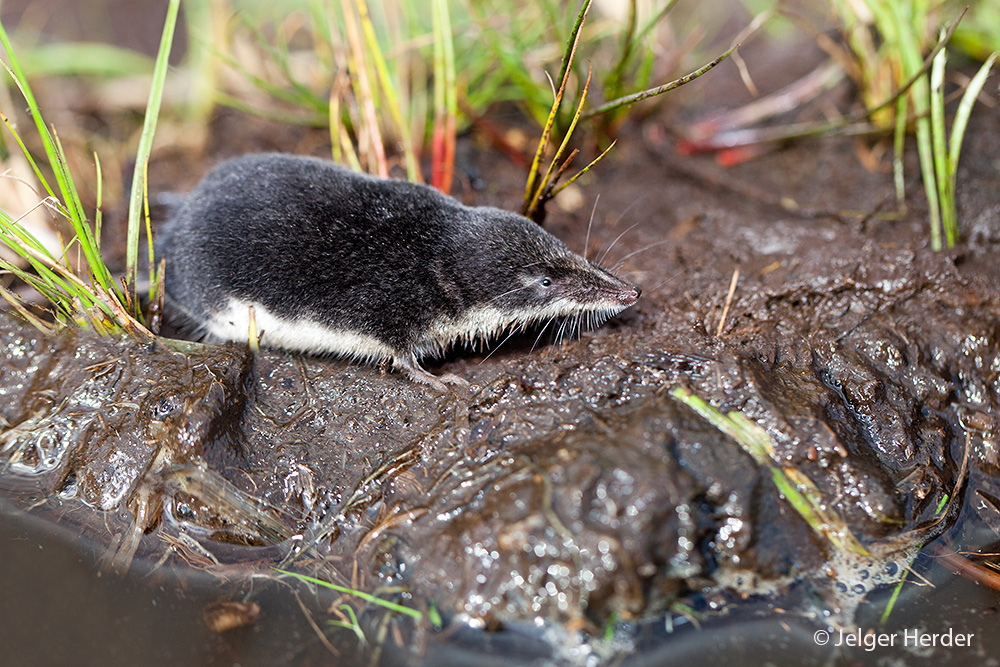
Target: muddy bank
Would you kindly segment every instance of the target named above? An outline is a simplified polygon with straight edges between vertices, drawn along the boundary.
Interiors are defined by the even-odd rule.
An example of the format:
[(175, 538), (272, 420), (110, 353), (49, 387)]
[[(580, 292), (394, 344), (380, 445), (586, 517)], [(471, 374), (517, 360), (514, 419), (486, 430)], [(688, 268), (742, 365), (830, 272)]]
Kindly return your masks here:
[[(364, 651), (387, 662), (429, 651), (433, 662), (464, 648), (517, 660), (531, 656), (582, 664), (628, 654), (652, 656), (673, 637), (650, 624), (705, 625), (704, 641), (742, 610), (783, 606), (806, 619), (801, 629), (860, 623), (856, 608), (872, 591), (898, 581), (918, 546), (953, 526), (997, 525), (996, 432), (1000, 277), (994, 269), (1000, 231), (993, 162), (999, 153), (994, 111), (976, 114), (958, 183), (967, 243), (949, 253), (930, 253), (919, 202), (902, 220), (880, 220), (891, 177), (861, 171), (849, 141), (802, 144), (725, 172), (704, 159), (677, 158), (669, 136), (652, 123), (624, 139), (586, 195), (601, 194), (591, 238), (606, 247), (633, 223), (609, 253), (645, 290), (639, 305), (609, 325), (562, 345), (535, 344), (535, 334), (510, 341), (490, 355), (463, 350), (433, 369), (469, 378), (470, 390), (439, 395), (375, 368), (274, 352), (151, 341), (108, 341), (70, 332), (46, 339), (7, 315), (0, 315), (5, 364), (0, 369), (0, 491), (12, 507), (58, 523), (90, 544), (102, 570), (200, 574), (194, 582), (239, 601), (262, 601), (265, 613), (250, 625), (273, 633), (306, 617), (300, 608), (279, 602), (284, 585), (254, 583), (278, 563), (442, 617), (442, 629), (368, 606), (359, 623), (373, 641)], [(738, 410), (768, 432), (779, 464), (805, 475), (872, 557), (841, 553), (780, 496), (769, 471), (670, 392), (678, 386), (724, 411)], [(512, 166), (477, 157), (476, 172), (490, 174), (488, 190), (466, 193), (467, 202), (515, 206), (521, 177)], [(549, 215), (550, 229), (576, 249), (582, 249), (591, 205)], [(294, 661), (326, 654), (315, 634), (299, 631)], [(305, 605), (322, 622), (337, 595), (321, 596)], [(973, 548), (995, 538), (965, 530), (954, 535)], [(233, 655), (250, 662), (250, 643), (236, 642)], [(337, 640), (351, 646), (350, 630), (326, 631)], [(740, 277), (726, 311), (731, 276), (737, 267)], [(968, 451), (968, 485), (961, 472)]]

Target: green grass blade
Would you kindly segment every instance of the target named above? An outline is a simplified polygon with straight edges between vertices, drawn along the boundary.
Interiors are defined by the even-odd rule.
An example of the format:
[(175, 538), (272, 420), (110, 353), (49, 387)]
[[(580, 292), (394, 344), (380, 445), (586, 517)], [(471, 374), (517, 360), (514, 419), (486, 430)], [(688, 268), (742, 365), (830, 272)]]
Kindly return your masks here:
[(354, 610), (347, 604), (338, 605), (338, 609), (342, 610), (350, 619), (350, 621), (344, 621), (333, 619), (327, 621), (328, 624), (333, 626), (351, 630), (358, 638), (362, 644), (367, 643), (367, 638), (361, 628)]
[(781, 464), (775, 460), (772, 442), (765, 430), (741, 413), (732, 411), (724, 415), (688, 389), (676, 386), (670, 394), (690, 407), (712, 425), (735, 440), (755, 461), (759, 466), (767, 468), (778, 491), (815, 532), (826, 539), (837, 548), (859, 554), (868, 554), (867, 550), (853, 535), (842, 518), (838, 516), (809, 478), (799, 470)]
[(905, 180), (903, 159), (904, 155), (907, 124), (908, 96), (900, 95), (897, 100), (893, 143), (893, 168), (894, 184), (897, 202), (897, 206), (901, 209), (905, 207)]
[[(910, 91), (914, 111), (918, 152), (925, 194), (928, 203), (932, 249), (941, 250), (941, 219), (930, 116), (930, 85), (926, 74), (920, 74)], [(918, 27), (924, 25), (919, 19), (923, 14), (917, 6), (905, 6), (901, 3), (869, 3), (875, 16), (877, 24), (886, 41), (885, 48), (896, 49), (902, 68), (901, 77), (910, 77), (919, 73), (925, 64), (918, 41)], [(930, 64), (933, 68), (933, 59)]]
[(578, 172), (572, 176), (569, 180), (557, 187), (552, 192), (552, 198), (567, 187), (571, 185), (578, 179), (585, 174), (606, 156), (614, 147), (616, 145), (617, 139), (616, 139), (603, 151), (595, 158)]
[[(505, 100), (517, 103), (538, 125), (543, 126), (550, 111), (551, 103), (548, 97), (548, 90), (532, 78), (525, 67), (525, 62), (530, 59), (529, 46), (548, 41), (550, 32), (546, 29), (551, 23), (540, 21), (532, 21), (506, 36), (508, 41), (503, 41), (499, 30), (486, 30), (481, 32), (480, 39), (462, 60), (475, 60), (487, 52), (489, 65), (485, 70), (484, 79), (495, 81), (495, 85), (499, 90), (495, 94), (484, 95), (478, 86), (466, 86), (467, 102), (472, 109), (484, 109), (496, 100)], [(487, 24), (493, 15), (477, 3), (469, 6), (476, 24)]]
[[(933, 250), (938, 251), (942, 250), (942, 241), (940, 205), (935, 177), (935, 170), (929, 118), (922, 116), (916, 120), (916, 127), (918, 151), (925, 193), (928, 204), (931, 235), (931, 246)], [(915, 110), (919, 113), (926, 110), (926, 101), (922, 104), (915, 104)]]
[(355, 596), (368, 602), (382, 607), (411, 617), (417, 620), (421, 620), (424, 617), (421, 611), (387, 601), (365, 592), (338, 585), (330, 582), (306, 575), (277, 568), (273, 568), (278, 572), (285, 575), (339, 592)]
[(677, 387), (670, 392), (673, 396), (691, 408), (712, 425), (741, 444), (745, 451), (760, 465), (766, 465), (770, 463), (774, 451), (769, 437), (762, 429), (740, 413), (730, 413), (727, 417), (688, 389)]
[(292, 87), (290, 91), (249, 73), (241, 64), (234, 62), (232, 58), (226, 58), (230, 63), (246, 74), (254, 84), (267, 90), (276, 96), (287, 101), (297, 100), (296, 104), (314, 107), (318, 110), (322, 110), (324, 100), (296, 78), (289, 59), (290, 51), (284, 37), (284, 31), (277, 29), (277, 36), (278, 44), (274, 45), (269, 41), (262, 30), (244, 17), (242, 23), (248, 29), (260, 48), (268, 55), (271, 61), (275, 64), (287, 83)]
[(944, 80), (947, 51), (942, 49), (934, 58), (930, 74), (930, 122), (931, 146), (933, 158), (936, 185), (943, 227), (948, 247), (954, 244), (954, 230), (957, 225), (955, 218), (954, 196), (950, 191), (951, 180), (948, 175), (948, 162), (946, 129), (944, 110)]
[[(940, 145), (935, 144), (935, 150), (940, 152), (936, 156), (940, 166), (938, 175), (939, 187), (942, 191), (942, 216), (946, 242), (949, 247), (953, 246), (958, 236), (957, 203), (955, 199), (958, 162), (962, 143), (972, 109), (998, 54), (994, 52), (983, 64), (978, 72), (969, 83), (960, 101), (948, 140), (949, 144), (945, 154), (943, 109), (940, 118)], [(943, 93), (939, 93), (940, 104), (943, 108)]]
[(156, 128), (162, 97), (180, 2), (176, 0), (170, 0), (166, 19), (154, 68), (154, 72), (132, 178), (128, 217), (126, 256), (126, 282), (133, 301), (138, 309), (138, 303), (134, 292), (137, 279), (139, 236), (142, 220), (141, 211), (145, 186), (143, 177), (152, 147), (153, 138)]
[(955, 116), (950, 134), (949, 157), (949, 166), (953, 177), (957, 168), (963, 139), (972, 110), (978, 96), (982, 90), (992, 67), (1000, 53), (994, 52), (989, 56), (969, 83), (962, 97)]
[(637, 24), (637, 0), (628, 0), (628, 14), (627, 23), (623, 35), (617, 62), (606, 79), (605, 94), (609, 97), (615, 97), (620, 96), (624, 89), (625, 71), (630, 62), (635, 44)]
[(648, 35), (653, 29), (666, 15), (673, 7), (678, 0), (667, 0), (669, 1), (651, 17), (640, 27), (636, 35), (636, 41), (641, 42), (645, 40)]
[(431, 604), (428, 609), (428, 619), (433, 627), (436, 629), (440, 629), (444, 623), (440, 613), (435, 605)]
[(95, 163), (96, 181), (96, 198), (94, 224), (94, 237), (98, 247), (100, 246), (103, 218), (102, 204), (103, 200), (103, 175), (100, 160), (96, 150), (93, 154)]
[[(242, 74), (253, 86), (273, 97), (296, 107), (309, 109), (326, 114), (327, 106), (326, 101), (318, 97), (301, 84), (290, 82), (291, 90), (267, 80), (253, 73), (234, 58), (211, 47), (210, 51), (223, 62)], [(228, 106), (233, 106), (241, 101), (220, 91), (214, 91), (215, 98)], [(245, 107), (239, 110), (249, 110), (257, 116), (265, 112), (254, 111), (252, 107), (244, 102)], [(293, 114), (285, 114), (291, 118)], [(317, 117), (314, 113), (311, 118)]]
[(146, 74), (152, 70), (153, 62), (150, 58), (135, 51), (107, 44), (95, 43), (66, 42), (37, 45), (19, 57), (26, 77), (31, 78), (38, 76), (86, 76), (119, 77)]
[(100, 254), (100, 245), (87, 221), (73, 178), (69, 172), (64, 150), (58, 135), (53, 128), (52, 134), (57, 151), (61, 187), (68, 195), (73, 204), (69, 212), (69, 221), (74, 230), (76, 237), (87, 259), (87, 263), (92, 276), (103, 288), (108, 289), (115, 283)]
[[(903, 574), (894, 589), (879, 621), (882, 625), (886, 624), (893, 610), (899, 595), (900, 594), (915, 561), (916, 557), (910, 561), (909, 566)], [(942, 513), (946, 510), (953, 496), (949, 494), (944, 494), (937, 505), (935, 512), (935, 516), (941, 517)], [(964, 476), (964, 469), (967, 462), (967, 454), (962, 466), (963, 474), (958, 475), (961, 480)], [(926, 546), (926, 542), (920, 546), (922, 547)]]
[(365, 0), (356, 0), (356, 7), (360, 17), (363, 35), (368, 52), (372, 59), (378, 79), (385, 98), (383, 108), (387, 108), (392, 119), (395, 124), (401, 141), (408, 178), (411, 182), (422, 182), (416, 154), (408, 128), (403, 118), (398, 96), (376, 36), (373, 24)]
[(568, 39), (566, 41), (566, 48), (562, 58), (559, 76), (556, 80), (562, 82), (567, 79), (569, 70), (574, 60), (576, 49), (578, 45), (583, 24), (586, 20), (592, 0), (584, 0)]
[(770, 466), (772, 478), (779, 491), (817, 534), (824, 537), (840, 550), (868, 556), (869, 551), (853, 536), (843, 519), (837, 515), (812, 481), (799, 470), (789, 467)]
[(583, 107), (586, 101), (591, 81), (592, 69), (588, 74), (586, 81), (580, 95), (580, 99), (570, 125), (566, 131), (563, 140), (557, 150), (537, 187), (535, 192), (527, 208), (526, 214), (529, 218), (534, 216), (539, 206), (544, 204), (547, 195), (552, 196), (552, 187), (556, 184), (551, 180), (571, 139), (582, 113)]
[(327, 13), (328, 0), (311, 0), (308, 4), (308, 8), (311, 18), (312, 28), (318, 32), (322, 40), (323, 44), (327, 47), (334, 43), (334, 38), (329, 21), (333, 18)]
[(713, 60), (688, 74), (663, 85), (614, 99), (586, 113), (584, 118), (591, 118), (625, 106), (629, 106), (645, 99), (666, 93), (690, 82), (702, 76), (728, 58), (741, 45), (737, 43)]
[(886, 624), (893, 610), (899, 595), (906, 582), (906, 580), (909, 570), (907, 570), (896, 585), (884, 610), (880, 618), (880, 624), (882, 625)]
[(149, 194), (148, 179), (148, 159), (144, 164), (142, 179), (143, 203), (143, 208), (145, 228), (147, 237), (147, 268), (149, 280), (148, 299), (148, 304), (153, 304), (158, 287), (158, 282), (155, 269), (154, 246), (148, 192)]
[[(53, 278), (51, 272), (46, 271), (43, 265), (39, 270), (36, 266), (37, 262), (15, 245), (10, 244), (7, 239), (3, 239), (6, 244), (26, 261), (32, 268), (33, 273), (16, 266), (5, 260), (0, 259), (0, 269), (10, 273), (36, 290), (44, 296), (58, 308), (64, 303), (58, 298), (62, 291), (57, 284), (58, 280)], [(63, 310), (67, 313), (71, 312), (69, 308)]]

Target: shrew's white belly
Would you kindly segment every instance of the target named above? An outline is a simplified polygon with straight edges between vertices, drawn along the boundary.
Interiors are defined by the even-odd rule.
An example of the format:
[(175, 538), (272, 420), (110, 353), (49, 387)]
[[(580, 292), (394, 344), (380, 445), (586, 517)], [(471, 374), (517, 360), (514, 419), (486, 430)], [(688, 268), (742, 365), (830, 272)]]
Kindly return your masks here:
[(308, 318), (289, 319), (273, 314), (260, 304), (232, 298), (227, 307), (213, 315), (205, 325), (206, 332), (217, 339), (229, 341), (249, 341), (250, 325), (249, 307), (253, 306), (255, 322), (260, 344), (264, 346), (318, 354), (333, 354), (364, 361), (377, 361), (394, 357), (395, 353), (389, 346), (372, 336), (352, 331), (337, 329)]
[[(273, 314), (260, 304), (232, 298), (226, 308), (214, 314), (205, 325), (205, 331), (214, 338), (227, 341), (248, 341), (250, 333), (249, 308), (253, 306), (255, 323), (261, 345), (316, 354), (333, 354), (362, 361), (407, 358), (419, 359), (426, 356), (440, 355), (456, 342), (467, 344), (493, 339), (503, 332), (586, 312), (591, 309), (568, 299), (557, 299), (541, 310), (519, 309), (510, 313), (491, 306), (476, 308), (457, 318), (443, 317), (433, 321), (410, 350), (397, 350), (373, 336), (355, 331), (335, 328), (308, 318), (289, 319)], [(606, 309), (598, 313), (606, 317), (612, 310)]]

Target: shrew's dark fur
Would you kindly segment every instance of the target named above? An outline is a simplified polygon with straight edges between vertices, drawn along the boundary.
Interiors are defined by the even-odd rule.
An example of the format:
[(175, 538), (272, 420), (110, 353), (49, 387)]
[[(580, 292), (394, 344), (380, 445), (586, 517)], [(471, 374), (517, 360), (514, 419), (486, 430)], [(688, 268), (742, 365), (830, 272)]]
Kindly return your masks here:
[[(271, 317), (271, 332), (262, 329), (263, 344), (374, 359), (390, 358), (417, 380), (440, 384), (417, 365), (417, 360), (458, 340), (493, 336), (508, 327), (587, 313), (607, 317), (635, 303), (639, 290), (569, 250), (563, 243), (524, 217), (493, 208), (469, 207), (427, 186), (361, 175), (324, 160), (278, 154), (261, 154), (231, 160), (215, 168), (184, 201), (158, 235), (157, 258), (165, 257), (167, 303), (215, 338), (240, 338), (219, 315), (251, 304)], [(318, 345), (306, 335), (301, 345), (295, 340), (295, 327), (307, 324), (331, 334), (330, 344)], [(345, 335), (364, 344), (344, 346)]]

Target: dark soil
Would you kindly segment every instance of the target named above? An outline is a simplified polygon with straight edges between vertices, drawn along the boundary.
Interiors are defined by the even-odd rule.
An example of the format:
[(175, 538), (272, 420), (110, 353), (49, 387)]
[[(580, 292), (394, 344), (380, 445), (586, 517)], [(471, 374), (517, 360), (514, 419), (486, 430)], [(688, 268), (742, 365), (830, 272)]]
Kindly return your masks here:
[[(368, 605), (360, 620), (370, 643), (360, 649), (373, 660), (457, 664), (596, 663), (660, 664), (664, 657), (712, 656), (719, 660), (871, 660), (891, 654), (815, 645), (815, 629), (978, 633), (970, 648), (894, 654), (906, 659), (987, 658), (999, 649), (982, 612), (996, 608), (996, 594), (970, 590), (918, 558), (921, 575), (953, 586), (927, 593), (908, 583), (888, 626), (877, 626), (889, 593), (923, 544), (935, 554), (989, 547), (1000, 528), (996, 420), (1000, 371), (997, 161), (1000, 150), (996, 111), (977, 109), (957, 182), (964, 241), (955, 251), (931, 252), (918, 182), (909, 182), (911, 211), (899, 220), (878, 215), (893, 203), (891, 175), (862, 170), (853, 139), (802, 142), (732, 169), (676, 154), (670, 132), (656, 119), (631, 127), (583, 190), (587, 203), (570, 214), (553, 205), (546, 226), (582, 251), (591, 208), (599, 193), (590, 239), (644, 289), (639, 305), (610, 324), (568, 343), (535, 345), (535, 334), (508, 342), (490, 354), (461, 350), (432, 369), (467, 377), (470, 389), (439, 395), (398, 375), (336, 360), (163, 341), (104, 340), (71, 331), (48, 339), (0, 313), (0, 462), (0, 494), (6, 502), (2, 537), (18, 572), (35, 570), (29, 587), (0, 605), (8, 616), (35, 591), (59, 586), (75, 599), (55, 599), (86, 617), (117, 571), (132, 570), (118, 593), (134, 619), (125, 633), (165, 663), (320, 664), (331, 659), (306, 618), (332, 638), (342, 657), (358, 649), (352, 632), (327, 627), (328, 610), (353, 598), (310, 593), (270, 578), (279, 564), (425, 611), (433, 607), (444, 619), (441, 630)], [(670, 393), (681, 386), (725, 412), (737, 410), (768, 431), (779, 463), (808, 477), (871, 555), (844, 553), (814, 531), (777, 491), (770, 471)], [(152, 181), (186, 187), (225, 156), (276, 147), (323, 154), (321, 136), (223, 112), (215, 119), (205, 159), (173, 155), (151, 165)], [(462, 168), (486, 189), (463, 191), (464, 201), (517, 207), (524, 173), (471, 138)], [(199, 621), (205, 607), (220, 600), (261, 605), (246, 627), (217, 636)], [(31, 656), (38, 648), (38, 617), (27, 613), (0, 625), (7, 655)], [(86, 566), (69, 573), (58, 561), (33, 563), (13, 537), (47, 545), (73, 541)], [(104, 663), (135, 661), (135, 653), (78, 639), (71, 649), (90, 651)], [(739, 269), (739, 282), (723, 321), (731, 277)], [(149, 622), (167, 628), (153, 637), (135, 631)], [(171, 608), (169, 615), (149, 612), (149, 599)], [(37, 526), (60, 525), (54, 537)]]

